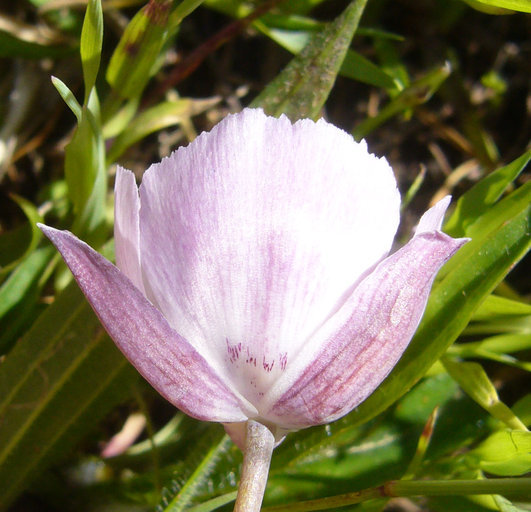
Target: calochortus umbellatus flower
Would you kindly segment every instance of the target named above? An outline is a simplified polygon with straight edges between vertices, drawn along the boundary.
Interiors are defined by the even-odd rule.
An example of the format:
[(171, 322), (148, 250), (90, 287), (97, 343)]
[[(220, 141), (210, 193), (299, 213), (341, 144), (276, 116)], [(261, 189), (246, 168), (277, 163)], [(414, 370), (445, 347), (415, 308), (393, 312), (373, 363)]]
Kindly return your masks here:
[[(424, 214), (412, 239), (403, 248), (388, 256), (399, 222), (400, 199), (393, 173), (385, 159), (369, 154), (365, 143), (356, 143), (350, 135), (324, 121), (301, 120), (293, 124), (285, 117), (269, 118), (260, 110), (248, 109), (226, 118), (214, 128), (145, 171), (139, 190), (132, 172), (118, 168), (115, 191), (115, 221), (116, 267), (68, 232), (41, 226), (45, 233), (58, 248), (110, 336), (139, 372), (171, 403), (195, 418), (223, 423), (230, 436), (245, 451), (270, 451), (290, 431), (338, 420), (370, 395), (389, 373), (409, 343), (420, 320), (436, 273), (466, 240), (450, 238), (439, 230), (450, 198), (445, 198)], [(261, 494), (250, 483), (247, 475), (248, 494)], [(254, 510), (248, 503), (239, 509)]]

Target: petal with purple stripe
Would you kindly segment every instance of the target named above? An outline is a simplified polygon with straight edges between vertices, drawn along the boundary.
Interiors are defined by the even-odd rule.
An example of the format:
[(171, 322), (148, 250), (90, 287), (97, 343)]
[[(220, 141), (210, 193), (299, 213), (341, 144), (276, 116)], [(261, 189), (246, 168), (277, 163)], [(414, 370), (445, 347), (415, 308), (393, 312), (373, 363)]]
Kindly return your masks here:
[(40, 225), (43, 232), (54, 244), (61, 253), (79, 285), (107, 331), (127, 358), (156, 390), (169, 401), (191, 416), (209, 421), (230, 422), (245, 421), (248, 416), (256, 413), (255, 408), (226, 385), (205, 360), (186, 340), (170, 327), (162, 315), (142, 294), (124, 274), (108, 261), (71, 233)]
[(368, 397), (385, 378), (395, 365), (410, 341), (422, 317), (433, 281), (440, 267), (465, 243), (467, 239), (453, 239), (442, 232), (423, 232), (416, 236), (404, 247), (386, 259), (358, 285), (341, 310), (315, 335), (321, 340), (317, 345), (322, 348), (315, 354), (301, 355), (283, 381), (279, 381), (259, 407), (260, 416), (287, 428), (298, 428), (332, 421), (347, 413)]
[(369, 154), (364, 143), (356, 143), (349, 134), (323, 121), (304, 120), (293, 124), (285, 117), (278, 119), (266, 116), (261, 110), (249, 110), (227, 117), (210, 132), (201, 134), (193, 143), (147, 169), (140, 187), (140, 250), (146, 295), (163, 313), (172, 327), (178, 330), (209, 362), (213, 368), (254, 404), (284, 372), (287, 364), (305, 347), (305, 341), (340, 307), (357, 279), (389, 252), (399, 219), (399, 195), (392, 171), (386, 161)]

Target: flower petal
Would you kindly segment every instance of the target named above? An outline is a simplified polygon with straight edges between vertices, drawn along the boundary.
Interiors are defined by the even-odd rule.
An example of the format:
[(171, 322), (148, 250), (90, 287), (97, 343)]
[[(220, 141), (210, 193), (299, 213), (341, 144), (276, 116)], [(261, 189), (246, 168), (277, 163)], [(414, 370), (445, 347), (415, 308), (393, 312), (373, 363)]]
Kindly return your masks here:
[(223, 426), (227, 434), (232, 440), (237, 447), (243, 452), (245, 451), (245, 445), (247, 421), (243, 422), (233, 423), (224, 423)]
[[(298, 367), (289, 368), (292, 375), (284, 374), (284, 380), (277, 383), (259, 409), (262, 418), (288, 428), (298, 428), (332, 421), (344, 415), (368, 397), (385, 378), (398, 361), (413, 335), (423, 314), (434, 278), (440, 267), (468, 240), (464, 239), (453, 239), (443, 233), (437, 231), (422, 233), (416, 236), (403, 248), (387, 258), (356, 287), (355, 291), (335, 317), (318, 333), (320, 352), (306, 355), (297, 360)], [(270, 410), (265, 410), (267, 403), (271, 404)]]
[(140, 260), (140, 250), (139, 215), (140, 203), (138, 190), (133, 173), (118, 166), (117, 170), (115, 184), (115, 225), (114, 229), (115, 241), (116, 265), (144, 294), (144, 287), (142, 279)]
[(423, 214), (419, 222), (415, 231), (415, 235), (420, 235), (421, 233), (428, 232), (439, 231), (441, 228), (445, 213), (451, 201), (451, 196), (449, 194), (439, 201), (431, 208)]
[(302, 120), (293, 125), (285, 116), (278, 119), (267, 117), (262, 111), (249, 109), (227, 118), (215, 127), (146, 172), (140, 190), (141, 261), (147, 297), (163, 312), (172, 327), (187, 339), (227, 381), (232, 381), (238, 390), (252, 402), (256, 402), (282, 373), (305, 342), (342, 304), (354, 284), (365, 271), (386, 255), (391, 245), (399, 221), (399, 196), (393, 174), (386, 161), (369, 154), (364, 143), (358, 144), (346, 133), (323, 121)]
[(224, 384), (207, 363), (188, 342), (171, 329), (161, 313), (147, 301), (143, 295), (122, 272), (83, 242), (67, 231), (61, 231), (42, 225), (38, 226), (59, 250), (106, 330), (126, 357), (162, 396), (191, 416), (204, 420), (225, 422), (242, 421), (255, 412), (254, 408), (238, 397)]

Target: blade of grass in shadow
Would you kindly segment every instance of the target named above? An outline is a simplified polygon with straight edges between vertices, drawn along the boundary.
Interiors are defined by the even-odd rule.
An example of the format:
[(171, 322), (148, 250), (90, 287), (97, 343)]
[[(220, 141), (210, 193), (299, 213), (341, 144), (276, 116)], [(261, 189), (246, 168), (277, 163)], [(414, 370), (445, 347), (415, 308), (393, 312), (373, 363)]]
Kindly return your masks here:
[(38, 319), (30, 330), (16, 345), (0, 368), (0, 510), (4, 510), (20, 492), (30, 484), (33, 477), (45, 467), (54, 462), (100, 420), (112, 406), (121, 401), (131, 393), (130, 384), (137, 377), (134, 371), (109, 339), (76, 285), (72, 283)]
[(195, 497), (205, 483), (216, 469), (217, 464), (233, 447), (232, 440), (220, 429), (216, 428), (208, 429), (212, 434), (211, 438), (207, 437), (203, 438), (205, 443), (199, 442), (188, 457), (184, 464), (186, 468), (194, 468), (184, 484), (178, 487), (178, 491), (169, 498), (167, 489), (163, 501), (163, 512), (179, 512), (189, 507)]
[(321, 109), (328, 96), (340, 69), (354, 34), (357, 28), (367, 0), (354, 0), (339, 17), (325, 26), (323, 30), (312, 35), (307, 45), (265, 89), (251, 104), (255, 107), (261, 107), (270, 115), (278, 116), (284, 113), (293, 121), (302, 118), (318, 118)]
[(442, 66), (436, 68), (414, 82), (388, 103), (376, 116), (367, 118), (356, 126), (352, 133), (356, 140), (360, 140), (389, 119), (411, 108), (424, 103), (428, 101), (450, 74), (451, 70), (449, 63), (447, 63)]
[(143, 102), (143, 106), (155, 103), (160, 98), (171, 88), (175, 86), (194, 72), (205, 59), (221, 46), (233, 38), (259, 17), (263, 15), (279, 3), (286, 2), (286, 0), (267, 0), (252, 11), (245, 17), (238, 19), (227, 25), (199, 46), (184, 59), (180, 63), (175, 66), (164, 80)]
[(21, 256), (15, 256), (10, 263), (0, 268), (0, 277), (4, 277), (15, 268), (29, 256), (33, 253), (42, 237), (42, 235), (36, 224), (42, 221), (42, 217), (37, 208), (28, 200), (18, 195), (12, 194), (11, 197), (18, 205), (24, 213), (28, 221), (29, 231), (29, 242)]
[(35, 320), (38, 310), (45, 306), (39, 300), (44, 281), (42, 277), (56, 252), (53, 248), (48, 246), (36, 250), (23, 261), (15, 269), (0, 286), (0, 355), (7, 354), (21, 333), (29, 329)]

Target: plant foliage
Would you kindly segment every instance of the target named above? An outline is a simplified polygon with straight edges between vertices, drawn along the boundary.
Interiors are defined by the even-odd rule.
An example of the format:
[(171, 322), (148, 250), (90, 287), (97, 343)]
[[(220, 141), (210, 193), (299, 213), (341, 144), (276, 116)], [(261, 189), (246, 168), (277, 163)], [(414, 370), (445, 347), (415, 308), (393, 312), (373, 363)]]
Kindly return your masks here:
[[(396, 496), (423, 504), (427, 511), (529, 510), (531, 394), (527, 393), (531, 331), (530, 283), (522, 262), (530, 247), (531, 184), (521, 177), (530, 159), (528, 122), (523, 119), (527, 83), (524, 12), (531, 12), (528, 0), (432, 0), (421, 7), (389, 0), (322, 1), (159, 0), (85, 1), (31, 0), (0, 8), (0, 55), (4, 58), (0, 92), (0, 193), (7, 192), (0, 233), (0, 510), (157, 511), (161, 512), (231, 510), (242, 456), (218, 424), (199, 423), (172, 409), (144, 383), (112, 343), (51, 246), (43, 240), (35, 224), (42, 221), (72, 231), (112, 258), (111, 191), (114, 163), (141, 171), (176, 147), (187, 143), (229, 112), (251, 105), (294, 119), (326, 116), (391, 160), (404, 193), (404, 239), (425, 205), (448, 193), (454, 194), (454, 208), (443, 229), (450, 235), (472, 239), (440, 272), (418, 331), (398, 365), (375, 393), (350, 414), (330, 425), (293, 433), (275, 450), (264, 505), (272, 510), (382, 510)], [(103, 458), (102, 447), (136, 414), (146, 428), (115, 457)]]

